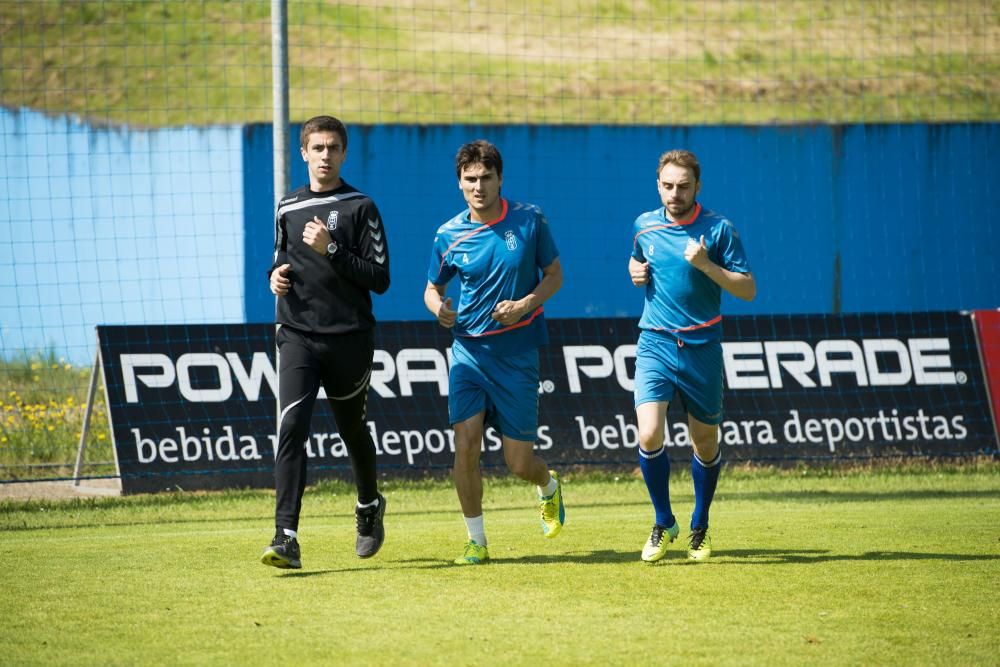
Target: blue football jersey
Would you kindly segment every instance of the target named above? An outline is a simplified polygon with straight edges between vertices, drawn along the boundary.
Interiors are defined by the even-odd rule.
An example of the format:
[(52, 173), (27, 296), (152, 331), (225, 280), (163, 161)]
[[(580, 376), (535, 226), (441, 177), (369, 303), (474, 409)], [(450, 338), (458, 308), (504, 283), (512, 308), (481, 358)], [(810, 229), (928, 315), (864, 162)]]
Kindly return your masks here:
[(641, 214), (634, 222), (632, 258), (649, 264), (649, 281), (646, 286), (644, 310), (638, 326), (642, 329), (666, 332), (686, 342), (695, 343), (721, 339), (721, 287), (685, 260), (684, 253), (690, 240), (698, 243), (703, 234), (709, 258), (723, 269), (738, 273), (750, 273), (750, 265), (736, 229), (728, 219), (697, 204), (688, 219), (674, 222), (665, 217), (664, 207)]
[(542, 307), (528, 313), (517, 323), (505, 327), (491, 317), (498, 302), (523, 298), (540, 283), (542, 269), (550, 265), (559, 255), (545, 216), (537, 206), (502, 199), (502, 211), (497, 219), (484, 223), (471, 221), (468, 209), (455, 216), (439, 228), (435, 237), (428, 270), (428, 280), (435, 285), (444, 285), (457, 275), (460, 280), (460, 292), (457, 302), (457, 319), (452, 331), (466, 343), (480, 344), (493, 351), (503, 352), (529, 349), (547, 343), (547, 335)]

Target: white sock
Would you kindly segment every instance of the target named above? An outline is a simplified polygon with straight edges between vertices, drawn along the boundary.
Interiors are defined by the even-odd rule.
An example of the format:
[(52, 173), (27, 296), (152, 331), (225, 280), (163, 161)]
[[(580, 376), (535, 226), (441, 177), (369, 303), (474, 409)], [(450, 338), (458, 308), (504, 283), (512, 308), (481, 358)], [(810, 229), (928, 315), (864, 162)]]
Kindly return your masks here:
[(360, 501), (356, 503), (358, 508), (365, 508), (377, 506), (379, 502), (377, 495), (374, 500), (366, 504), (361, 504)]
[(556, 479), (550, 475), (548, 483), (545, 487), (537, 487), (539, 495), (545, 497), (552, 496), (555, 492), (558, 485)]
[(289, 537), (293, 538), (297, 538), (297, 531), (295, 530), (285, 528), (283, 529), (282, 529), (284, 534)]
[(486, 540), (483, 514), (476, 517), (464, 517), (469, 538), (482, 546), (486, 546)]

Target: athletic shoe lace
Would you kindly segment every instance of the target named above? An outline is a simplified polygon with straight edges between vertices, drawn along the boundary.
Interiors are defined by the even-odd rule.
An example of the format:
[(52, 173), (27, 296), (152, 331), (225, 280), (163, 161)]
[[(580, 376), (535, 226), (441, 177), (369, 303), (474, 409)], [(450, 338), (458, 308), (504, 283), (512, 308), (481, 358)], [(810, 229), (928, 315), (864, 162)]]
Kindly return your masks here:
[(548, 497), (542, 499), (542, 512), (545, 519), (550, 521), (555, 520), (558, 516), (558, 504), (555, 499), (555, 495)]
[(665, 529), (659, 525), (655, 525), (652, 530), (649, 540), (650, 544), (655, 547), (659, 546), (662, 540)]
[(357, 530), (358, 534), (365, 536), (371, 535), (374, 529), (375, 521), (378, 510), (378, 506), (374, 506), (369, 508), (357, 508), (356, 515)]
[(706, 530), (702, 529), (697, 529), (691, 532), (690, 539), (690, 548), (694, 550), (700, 549), (704, 540), (706, 534)]
[(481, 546), (477, 544), (473, 541), (469, 541), (466, 546), (463, 558), (468, 559), (476, 559), (480, 558)]

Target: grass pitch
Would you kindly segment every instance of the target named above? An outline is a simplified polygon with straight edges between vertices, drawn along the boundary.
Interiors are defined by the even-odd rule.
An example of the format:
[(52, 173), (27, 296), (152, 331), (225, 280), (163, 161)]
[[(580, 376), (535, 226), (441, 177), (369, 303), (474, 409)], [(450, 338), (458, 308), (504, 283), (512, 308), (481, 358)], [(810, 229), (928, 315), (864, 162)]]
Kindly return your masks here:
[[(0, 504), (0, 535), (6, 556), (0, 586), (5, 612), (0, 629), (5, 664), (460, 664), (547, 665), (672, 663), (705, 664), (994, 664), (1000, 648), (995, 626), (1000, 588), (1000, 466), (988, 463), (904, 472), (724, 471), (712, 516), (714, 555), (708, 563), (688, 563), (681, 545), (656, 566), (639, 562), (639, 551), (653, 521), (644, 486), (638, 477), (591, 474), (565, 476), (567, 523), (562, 535), (551, 541), (541, 538), (532, 488), (504, 478), (486, 481), (485, 508), (492, 563), (476, 567), (451, 566), (465, 539), (457, 501), (448, 483), (388, 483), (387, 542), (376, 558), (363, 562), (353, 555), (352, 489), (335, 484), (307, 490), (300, 533), (304, 569), (284, 572), (260, 565), (258, 556), (271, 537), (272, 493), (244, 492)], [(690, 476), (682, 471), (671, 480), (675, 510), (684, 525), (692, 507)]]

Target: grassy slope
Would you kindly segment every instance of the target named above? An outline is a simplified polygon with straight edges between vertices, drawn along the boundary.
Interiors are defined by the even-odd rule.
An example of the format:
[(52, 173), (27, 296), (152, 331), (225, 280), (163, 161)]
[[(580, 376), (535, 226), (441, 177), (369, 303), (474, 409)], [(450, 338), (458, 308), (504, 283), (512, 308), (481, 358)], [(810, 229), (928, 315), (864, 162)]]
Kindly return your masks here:
[[(0, 641), (11, 664), (261, 663), (283, 660), (307, 664), (448, 664), (474, 659), (477, 664), (634, 664), (647, 660), (700, 664), (987, 664), (1000, 652), (996, 632), (1000, 510), (1000, 477), (994, 464), (947, 473), (807, 475), (732, 472), (723, 482), (713, 515), (716, 555), (708, 564), (687, 564), (679, 548), (660, 566), (648, 566), (636, 560), (651, 519), (643, 485), (634, 478), (571, 477), (567, 483), (568, 521), (565, 533), (551, 543), (540, 538), (527, 487), (499, 479), (486, 486), (486, 515), (494, 563), (482, 568), (453, 568), (446, 561), (458, 553), (463, 532), (452, 490), (443, 484), (390, 486), (387, 545), (374, 561), (359, 561), (352, 554), (351, 494), (341, 485), (308, 492), (302, 527), (305, 569), (294, 573), (267, 569), (255, 560), (270, 535), (271, 496), (260, 492), (0, 506), (0, 527), (8, 557), (0, 582), (8, 600), (25, 602), (0, 625)], [(684, 517), (691, 509), (690, 477), (674, 478), (675, 510)]]
[[(1000, 3), (995, 0), (927, 1), (795, 0), (681, 3), (563, 0), (476, 3), (442, 0), (325, 2), (289, 1), (289, 48), (292, 119), (332, 110), (350, 122), (646, 123), (669, 124), (841, 121), (985, 120), (1000, 116)], [(94, 121), (148, 126), (268, 121), (271, 107), (269, 3), (106, 0), (102, 2), (0, 0), (0, 104), (79, 114)]]

